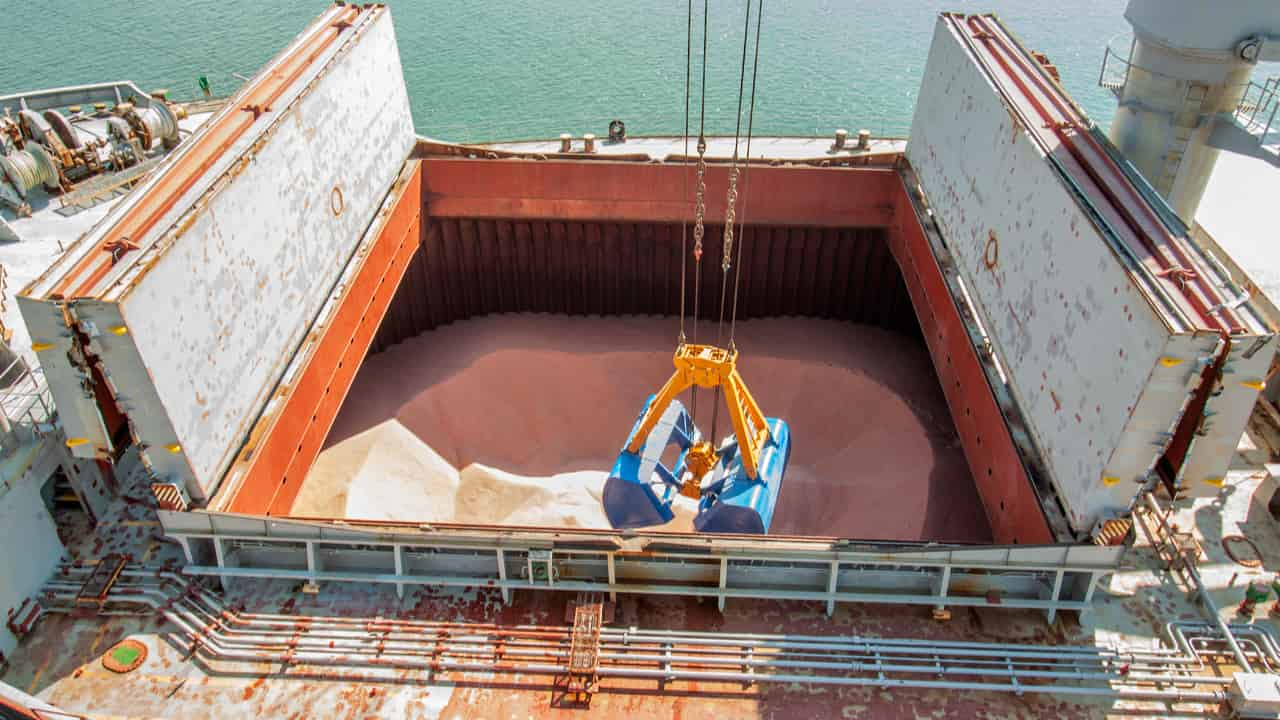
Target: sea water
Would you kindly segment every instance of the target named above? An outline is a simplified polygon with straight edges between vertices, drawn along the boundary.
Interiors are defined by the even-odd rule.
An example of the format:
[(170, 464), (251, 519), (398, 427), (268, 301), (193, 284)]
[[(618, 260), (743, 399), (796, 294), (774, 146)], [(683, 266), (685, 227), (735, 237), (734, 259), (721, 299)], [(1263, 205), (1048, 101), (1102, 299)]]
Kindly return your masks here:
[[(560, 132), (604, 134), (610, 119), (624, 119), (631, 134), (678, 134), (684, 131), (688, 1), (684, 0), (631, 0), (614, 4), (557, 0), (391, 0), (401, 57), (418, 133), (446, 140), (469, 141), (556, 137)], [(1046, 53), (1059, 68), (1067, 91), (1104, 127), (1114, 111), (1114, 99), (1097, 84), (1105, 43), (1128, 30), (1122, 0), (947, 0), (764, 0), (754, 125), (756, 134), (828, 135), (837, 127), (883, 134), (906, 135), (938, 11), (996, 12), (1027, 46)], [(165, 87), (178, 99), (198, 96), (197, 77), (206, 76), (215, 95), (229, 94), (328, 6), (327, 2), (265, 2), (255, 0), (57, 0), (36, 4), (0, 0), (0, 16), (8, 18), (0, 47), (0, 93), (129, 78), (146, 90)], [(738, 103), (746, 0), (709, 0), (705, 126), (708, 133), (733, 133)], [(702, 0), (695, 0), (691, 125), (695, 134), (702, 116), (701, 71)], [(749, 61), (744, 95), (749, 96), (752, 79)]]

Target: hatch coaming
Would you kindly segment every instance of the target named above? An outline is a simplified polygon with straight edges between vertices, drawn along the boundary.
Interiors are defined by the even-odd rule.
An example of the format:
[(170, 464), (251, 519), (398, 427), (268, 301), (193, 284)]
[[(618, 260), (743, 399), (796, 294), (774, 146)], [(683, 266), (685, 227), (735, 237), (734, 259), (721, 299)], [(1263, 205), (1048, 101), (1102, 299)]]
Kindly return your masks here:
[[(503, 312), (541, 312), (604, 315), (647, 314), (674, 315), (679, 310), (680, 226), (680, 176), (694, 168), (674, 164), (455, 158), (426, 155), (422, 160), (422, 249), (410, 260), (400, 292), (390, 305), (373, 346), (375, 351), (418, 333), (463, 318)], [(1051, 530), (1022, 460), (1035, 449), (1016, 447), (999, 400), (994, 399), (974, 343), (982, 338), (962, 300), (941, 276), (933, 245), (925, 242), (899, 171), (885, 168), (753, 167), (747, 192), (754, 219), (743, 239), (741, 312), (747, 317), (792, 316), (828, 317), (876, 324), (916, 336), (926, 315), (932, 332), (945, 331), (947, 346), (929, 346), (935, 369), (953, 383), (951, 364), (966, 363), (965, 402), (948, 400), (953, 422), (972, 428), (961, 439), (981, 449), (968, 453), (970, 469), (981, 474), (987, 516), (1000, 515), (998, 542), (1034, 543), (1070, 539), (1070, 531)], [(288, 494), (279, 489), (301, 481), (294, 470), (246, 483), (237, 477), (210, 508), (281, 517), (289, 514)], [(718, 263), (704, 263), (704, 290), (714, 297), (721, 279)], [(283, 392), (309, 384), (300, 357)], [(916, 295), (908, 286), (931, 276), (929, 295)], [(919, 239), (911, 251), (898, 235), (911, 226)], [(711, 226), (706, 252), (715, 257), (720, 234)], [(249, 445), (260, 448), (272, 441), (264, 434)], [(912, 262), (908, 284), (897, 269)], [(727, 168), (711, 166), (712, 179), (726, 175)], [(312, 336), (321, 338), (328, 324), (320, 320)], [(786, 187), (804, 190), (795, 196), (782, 193)], [(702, 310), (709, 319), (715, 311), (709, 302)], [(281, 407), (289, 401), (281, 395), (272, 407)], [(346, 384), (330, 389), (342, 396)]]

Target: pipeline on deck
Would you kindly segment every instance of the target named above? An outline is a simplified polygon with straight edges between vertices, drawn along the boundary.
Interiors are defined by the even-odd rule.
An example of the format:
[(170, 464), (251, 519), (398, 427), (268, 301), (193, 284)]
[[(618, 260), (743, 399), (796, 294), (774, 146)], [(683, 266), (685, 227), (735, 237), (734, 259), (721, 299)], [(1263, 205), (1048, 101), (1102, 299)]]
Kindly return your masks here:
[[(1181, 621), (1165, 625), (1165, 642), (1147, 649), (857, 637), (762, 634), (603, 627), (594, 641), (596, 692), (607, 692), (609, 678), (648, 678), (663, 684), (678, 682), (794, 683), (818, 685), (948, 689), (1175, 702), (1221, 703), (1232, 678), (1213, 673), (1209, 665), (1227, 655), (1216, 629), (1202, 623)], [(132, 566), (112, 590), (102, 610), (103, 614), (158, 613), (172, 624), (193, 652), (209, 660), (306, 666), (375, 667), (429, 670), (438, 682), (489, 672), (560, 677), (569, 674), (572, 627), (289, 615), (249, 612), (229, 607), (216, 594), (170, 570)], [(72, 612), (76, 593), (92, 568), (68, 565), (44, 588), (44, 608), (50, 612)], [(1271, 633), (1258, 625), (1231, 626), (1250, 659), (1261, 668), (1280, 668), (1280, 649)]]

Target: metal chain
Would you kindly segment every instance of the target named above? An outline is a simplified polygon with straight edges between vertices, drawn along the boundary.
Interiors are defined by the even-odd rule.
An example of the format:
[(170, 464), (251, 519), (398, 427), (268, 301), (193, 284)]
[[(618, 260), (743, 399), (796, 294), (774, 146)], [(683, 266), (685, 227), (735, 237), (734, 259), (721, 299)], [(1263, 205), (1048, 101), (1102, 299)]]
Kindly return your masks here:
[(706, 164), (705, 158), (706, 144), (705, 138), (700, 136), (697, 144), (698, 156), (696, 171), (696, 186), (694, 240), (694, 253), (695, 262), (700, 262), (703, 251), (703, 241), (705, 234), (705, 200), (706, 186), (705, 182)]
[[(734, 235), (734, 226), (738, 193), (737, 187), (739, 151), (739, 142), (741, 131), (741, 115), (745, 86), (745, 71), (750, 30), (751, 0), (747, 1), (744, 22), (744, 35), (740, 73), (740, 79), (733, 153), (729, 175), (722, 264), (722, 273), (719, 320), (717, 328), (717, 345), (721, 343), (728, 275), (731, 264)], [(720, 390), (718, 384), (715, 389), (711, 437), (717, 438)], [(737, 288), (735, 280), (735, 302)]]
[(730, 171), (728, 184), (726, 217), (724, 229), (724, 249), (722, 261), (722, 271), (726, 273), (730, 269), (734, 238), (734, 226), (737, 202), (738, 198), (737, 181), (739, 173), (738, 169), (735, 165)]
[(727, 192), (727, 201), (722, 252), (722, 272), (719, 317), (717, 328), (717, 346), (721, 343), (728, 282), (728, 272), (732, 264), (732, 252), (736, 206), (738, 198), (737, 185), (739, 154), (743, 100), (745, 95), (745, 73), (750, 34), (751, 0), (747, 0), (744, 21), (743, 40), (733, 153), (731, 162)]

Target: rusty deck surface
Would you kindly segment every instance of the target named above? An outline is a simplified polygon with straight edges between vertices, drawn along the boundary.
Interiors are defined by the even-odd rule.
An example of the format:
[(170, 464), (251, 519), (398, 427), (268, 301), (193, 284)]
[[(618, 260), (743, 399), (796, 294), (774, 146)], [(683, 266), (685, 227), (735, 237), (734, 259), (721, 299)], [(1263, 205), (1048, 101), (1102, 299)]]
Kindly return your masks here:
[[(1025, 695), (840, 687), (603, 679), (594, 690), (588, 710), (551, 707), (556, 679), (547, 675), (485, 674), (214, 661), (191, 655), (189, 639), (159, 616), (78, 618), (48, 613), (25, 640), (1, 680), (70, 711), (115, 718), (335, 717), (480, 718), (569, 717), (573, 715), (702, 718), (743, 717), (810, 717), (1063, 718), (1200, 716), (1215, 709), (1189, 705), (1140, 705), (1066, 701), (1029, 691)], [(1121, 641), (1136, 648), (1157, 646), (1165, 621), (1200, 617), (1178, 580), (1160, 569), (1155, 551), (1141, 546), (1131, 549), (1125, 568), (1100, 582), (1093, 612), (1047, 625), (1043, 614), (999, 609), (958, 610), (948, 622), (932, 621), (926, 608), (841, 604), (829, 618), (820, 603), (733, 600), (722, 614), (713, 603), (678, 597), (619, 597), (609, 627), (1008, 642), (1108, 646)], [(296, 616), (300, 628), (323, 618), (355, 618), (361, 621), (429, 620), (569, 630), (565, 608), (576, 600), (575, 593), (521, 592), (507, 605), (494, 590), (413, 590), (399, 600), (392, 589), (332, 583), (313, 595), (288, 582), (237, 580), (222, 597), (239, 611)], [(1280, 569), (1280, 534), (1265, 505), (1277, 485), (1268, 469), (1249, 453), (1238, 455), (1222, 502), (1184, 501), (1171, 520), (1198, 540), (1204, 554), (1200, 567), (1213, 596), (1233, 622), (1244, 584)], [(137, 487), (114, 504), (110, 517), (95, 531), (73, 512), (58, 518), (73, 559), (90, 562), (118, 552), (157, 569), (179, 557), (177, 548), (159, 539), (151, 510), (137, 499)], [(108, 672), (100, 656), (125, 637), (144, 643), (149, 653), (140, 668), (124, 675)], [(1232, 562), (1217, 539), (1236, 532), (1248, 536), (1261, 552), (1263, 567), (1249, 568)], [(1256, 610), (1254, 624), (1275, 629), (1266, 605)]]

